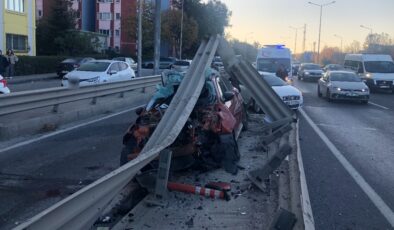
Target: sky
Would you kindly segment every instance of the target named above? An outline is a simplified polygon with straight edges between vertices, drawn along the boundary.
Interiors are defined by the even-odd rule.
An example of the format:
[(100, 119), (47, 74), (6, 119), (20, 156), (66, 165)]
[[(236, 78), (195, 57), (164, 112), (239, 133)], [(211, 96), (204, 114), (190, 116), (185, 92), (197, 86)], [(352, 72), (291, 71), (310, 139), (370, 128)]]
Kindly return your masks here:
[[(288, 27), (303, 27), (306, 23), (306, 50), (313, 50), (313, 42), (318, 40), (318, 34), (320, 7), (308, 4), (308, 0), (220, 0), (227, 5), (232, 14), (230, 21), (231, 27), (227, 28), (226, 33), (234, 38), (251, 43), (256, 40), (262, 44), (284, 44), (294, 51), (295, 43), (295, 30)], [(361, 45), (370, 31), (359, 26), (362, 25), (372, 28), (374, 33), (380, 33), (385, 32), (394, 38), (394, 0), (337, 0), (334, 4), (324, 7), (322, 21), (321, 47), (328, 46), (335, 46), (340, 47), (341, 39), (333, 35), (335, 34), (343, 37), (343, 46), (344, 48), (354, 40), (360, 41)], [(298, 30), (297, 37), (297, 53), (302, 51), (303, 35), (303, 28)], [(332, 1), (327, 0), (313, 0), (312, 2), (319, 4), (324, 4)]]

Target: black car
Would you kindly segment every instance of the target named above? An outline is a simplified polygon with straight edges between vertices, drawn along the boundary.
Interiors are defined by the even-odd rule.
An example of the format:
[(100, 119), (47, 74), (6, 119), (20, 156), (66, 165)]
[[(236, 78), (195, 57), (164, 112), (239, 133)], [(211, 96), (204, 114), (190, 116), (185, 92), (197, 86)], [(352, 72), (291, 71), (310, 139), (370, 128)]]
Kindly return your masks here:
[[(159, 68), (162, 69), (171, 69), (172, 66), (177, 60), (178, 59), (170, 57), (164, 58), (166, 57), (161, 57), (160, 59)], [(154, 61), (152, 58), (151, 60), (147, 60), (142, 62), (142, 68), (153, 69), (154, 67)]]
[(342, 65), (336, 64), (330, 64), (326, 65), (323, 69), (324, 72), (331, 71), (338, 71), (345, 70), (345, 69)]
[(57, 75), (61, 78), (68, 73), (79, 67), (80, 65), (85, 63), (89, 61), (96, 60), (93, 58), (85, 57), (87, 58), (70, 58), (66, 59), (57, 65)]

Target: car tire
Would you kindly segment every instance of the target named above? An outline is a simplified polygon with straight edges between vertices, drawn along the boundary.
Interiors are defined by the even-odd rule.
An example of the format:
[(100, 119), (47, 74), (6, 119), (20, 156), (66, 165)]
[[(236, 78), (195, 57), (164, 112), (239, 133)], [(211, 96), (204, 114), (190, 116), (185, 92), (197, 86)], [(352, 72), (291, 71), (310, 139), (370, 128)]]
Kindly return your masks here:
[(326, 97), (326, 98), (328, 102), (332, 102), (332, 98), (331, 97), (330, 92), (327, 88)]
[(320, 87), (318, 84), (317, 93), (318, 97), (321, 98), (322, 97), (322, 93), (320, 91)]
[(154, 67), (154, 65), (152, 64), (148, 64), (147, 67), (149, 69), (153, 69)]

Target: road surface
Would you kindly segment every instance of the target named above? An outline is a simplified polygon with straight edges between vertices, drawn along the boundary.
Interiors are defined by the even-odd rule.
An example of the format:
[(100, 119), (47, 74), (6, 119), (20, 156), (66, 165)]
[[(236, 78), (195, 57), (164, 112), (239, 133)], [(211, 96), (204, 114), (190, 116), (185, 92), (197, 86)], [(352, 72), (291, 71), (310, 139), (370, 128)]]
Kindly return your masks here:
[(300, 114), (300, 142), (306, 177), (316, 229), (393, 229), (394, 192), (394, 170), (392, 170), (394, 163), (394, 95), (387, 93), (371, 94), (370, 104), (366, 105), (344, 102), (328, 102), (324, 99), (317, 97), (317, 82), (303, 82), (296, 80), (295, 84), (303, 93), (305, 102), (304, 107)]

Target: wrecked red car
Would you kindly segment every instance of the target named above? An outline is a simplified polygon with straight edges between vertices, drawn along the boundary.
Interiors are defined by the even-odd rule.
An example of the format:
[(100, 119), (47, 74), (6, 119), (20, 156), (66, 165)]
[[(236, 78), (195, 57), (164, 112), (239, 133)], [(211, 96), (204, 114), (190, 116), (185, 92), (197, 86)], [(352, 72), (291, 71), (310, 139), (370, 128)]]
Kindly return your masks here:
[[(236, 140), (241, 130), (247, 126), (247, 116), (246, 111), (243, 106), (243, 100), (241, 95), (237, 89), (225, 78), (221, 77), (219, 73), (212, 69), (207, 69), (205, 76), (205, 82), (199, 98), (187, 122), (176, 140), (170, 147), (173, 153), (172, 169), (177, 168), (181, 169), (197, 165), (204, 168), (213, 168), (222, 167), (227, 171), (234, 174), (238, 171), (237, 163), (240, 157)], [(183, 77), (183, 75), (175, 71), (166, 71), (162, 73), (163, 86), (158, 86), (156, 92), (146, 107), (136, 111), (138, 117), (128, 130), (123, 139), (124, 146), (121, 153), (120, 164), (122, 165), (137, 157), (160, 121), (165, 112)], [(147, 167), (155, 167), (153, 162)], [(181, 159), (180, 163), (177, 164), (177, 159)]]

